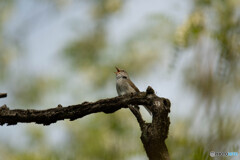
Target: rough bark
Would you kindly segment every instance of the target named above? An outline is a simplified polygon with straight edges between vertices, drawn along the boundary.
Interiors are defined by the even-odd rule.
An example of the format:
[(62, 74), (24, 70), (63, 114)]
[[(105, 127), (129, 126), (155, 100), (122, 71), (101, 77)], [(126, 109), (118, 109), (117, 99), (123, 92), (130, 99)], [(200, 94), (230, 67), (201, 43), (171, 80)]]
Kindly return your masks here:
[(129, 106), (130, 109), (135, 116), (140, 126), (141, 130), (141, 139), (149, 160), (168, 160), (170, 159), (167, 147), (165, 143), (165, 141), (168, 135), (169, 128), (170, 122), (170, 117), (169, 119), (168, 115), (170, 112), (170, 108), (171, 104), (169, 100), (164, 98), (161, 98), (155, 95), (154, 90), (150, 87), (148, 87), (146, 94), (147, 99), (151, 102), (148, 106), (147, 104), (148, 109), (152, 112), (152, 123), (147, 123), (143, 120), (141, 115), (140, 112), (136, 111), (132, 106)]
[[(81, 104), (66, 106), (68, 107), (63, 107), (59, 104), (57, 107), (45, 110), (37, 110), (29, 109), (25, 110), (21, 109), (15, 109), (11, 110), (4, 104), (0, 109), (0, 125), (15, 125), (18, 123), (29, 123), (34, 122), (38, 124), (49, 125), (58, 121), (66, 119), (74, 120), (85, 116), (94, 113), (102, 112), (107, 113), (112, 113), (122, 108), (129, 108), (136, 118), (140, 126), (142, 132), (141, 137), (142, 142), (146, 152), (150, 160), (168, 160), (169, 158), (168, 150), (165, 143), (166, 137), (167, 139), (170, 122), (168, 115), (170, 111), (170, 100), (156, 96), (153, 89), (149, 86), (146, 92), (140, 92), (132, 94), (105, 99), (102, 99), (92, 103), (90, 102), (85, 102)], [(142, 105), (147, 106), (152, 113), (153, 117), (152, 119), (152, 123), (146, 123), (142, 118), (140, 112), (133, 107), (135, 105)]]

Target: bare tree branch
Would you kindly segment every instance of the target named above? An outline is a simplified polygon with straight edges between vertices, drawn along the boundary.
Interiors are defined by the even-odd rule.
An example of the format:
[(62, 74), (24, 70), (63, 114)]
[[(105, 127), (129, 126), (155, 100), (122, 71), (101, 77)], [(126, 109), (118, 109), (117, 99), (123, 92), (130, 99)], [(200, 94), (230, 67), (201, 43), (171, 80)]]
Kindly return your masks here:
[(144, 104), (149, 104), (149, 101), (144, 91), (140, 93), (116, 97), (112, 98), (99, 100), (95, 102), (91, 103), (89, 102), (85, 102), (81, 104), (66, 106), (68, 107), (63, 107), (59, 104), (57, 107), (44, 110), (39, 110), (29, 109), (25, 110), (21, 109), (15, 109), (11, 110), (5, 105), (1, 107), (0, 108), (0, 125), (4, 125), (5, 124), (10, 125), (14, 125), (18, 123), (29, 123), (34, 122), (38, 124), (48, 125), (52, 123), (54, 123), (60, 120), (68, 119), (73, 120), (80, 118), (93, 113), (101, 112), (108, 113), (112, 113), (122, 108), (126, 108), (130, 104), (134, 105), (137, 104), (143, 105)]
[[(146, 152), (150, 160), (166, 160), (170, 159), (168, 151), (165, 142), (166, 137), (167, 139), (170, 122), (168, 115), (170, 112), (170, 108), (171, 104), (169, 100), (164, 98), (161, 98), (155, 95), (154, 90), (149, 86), (146, 92), (140, 92), (132, 94), (105, 99), (102, 99), (92, 103), (90, 102), (85, 102), (81, 104), (66, 106), (68, 107), (63, 107), (59, 104), (57, 107), (45, 110), (40, 110), (26, 109), (28, 110), (16, 109), (11, 110), (4, 104), (0, 109), (0, 125), (15, 125), (18, 123), (29, 123), (34, 122), (38, 124), (48, 125), (56, 122), (60, 120), (68, 119), (73, 120), (95, 113), (101, 112), (108, 113), (112, 113), (122, 108), (129, 108), (136, 118), (140, 126), (142, 132), (141, 137), (142, 142)], [(143, 120), (140, 112), (133, 107), (135, 105), (142, 105), (146, 106), (152, 113), (152, 123), (147, 123)]]
[(152, 105), (147, 106), (151, 111), (153, 115), (152, 119), (152, 123), (147, 123), (142, 131), (141, 139), (148, 157), (149, 157), (149, 160), (168, 160), (170, 159), (167, 147), (165, 143), (165, 141), (168, 136), (169, 127), (170, 123), (170, 118), (167, 116), (170, 112), (170, 108), (171, 104), (169, 100), (164, 98), (157, 97), (154, 93), (154, 92), (150, 86), (147, 90), (147, 97), (151, 99), (152, 101)]

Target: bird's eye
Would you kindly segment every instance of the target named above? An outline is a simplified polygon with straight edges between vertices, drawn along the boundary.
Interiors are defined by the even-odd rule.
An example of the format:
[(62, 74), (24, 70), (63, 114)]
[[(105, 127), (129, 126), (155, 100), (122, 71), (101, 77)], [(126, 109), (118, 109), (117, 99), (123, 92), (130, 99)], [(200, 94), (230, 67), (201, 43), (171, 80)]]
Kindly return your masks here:
[(121, 78), (128, 79), (126, 78), (128, 77), (124, 76)]

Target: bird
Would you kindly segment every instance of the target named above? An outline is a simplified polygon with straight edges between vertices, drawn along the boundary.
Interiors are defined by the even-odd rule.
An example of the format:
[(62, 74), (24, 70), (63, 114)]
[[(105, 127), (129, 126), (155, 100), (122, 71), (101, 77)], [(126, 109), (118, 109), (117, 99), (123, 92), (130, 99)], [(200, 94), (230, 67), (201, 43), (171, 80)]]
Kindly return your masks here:
[[(129, 75), (128, 74), (125, 70), (120, 69), (117, 67), (115, 67), (117, 71), (116, 73), (115, 71), (116, 77), (116, 89), (119, 96), (122, 95), (133, 93), (140, 92), (138, 88), (135, 85), (130, 79)], [(148, 111), (150, 115), (152, 115), (151, 111), (145, 106), (144, 106), (147, 111)], [(139, 108), (138, 106), (134, 106), (136, 110), (137, 109), (139, 112)]]

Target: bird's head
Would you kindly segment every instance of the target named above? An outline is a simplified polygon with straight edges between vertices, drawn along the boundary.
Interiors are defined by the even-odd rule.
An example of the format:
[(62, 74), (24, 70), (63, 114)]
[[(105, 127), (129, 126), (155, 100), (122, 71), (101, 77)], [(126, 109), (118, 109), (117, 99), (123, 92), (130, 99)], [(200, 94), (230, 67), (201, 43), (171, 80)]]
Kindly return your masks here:
[(125, 79), (129, 79), (129, 77), (128, 73), (124, 70), (118, 69), (120, 68), (115, 67), (117, 71), (115, 72), (116, 76), (117, 79), (124, 78)]

